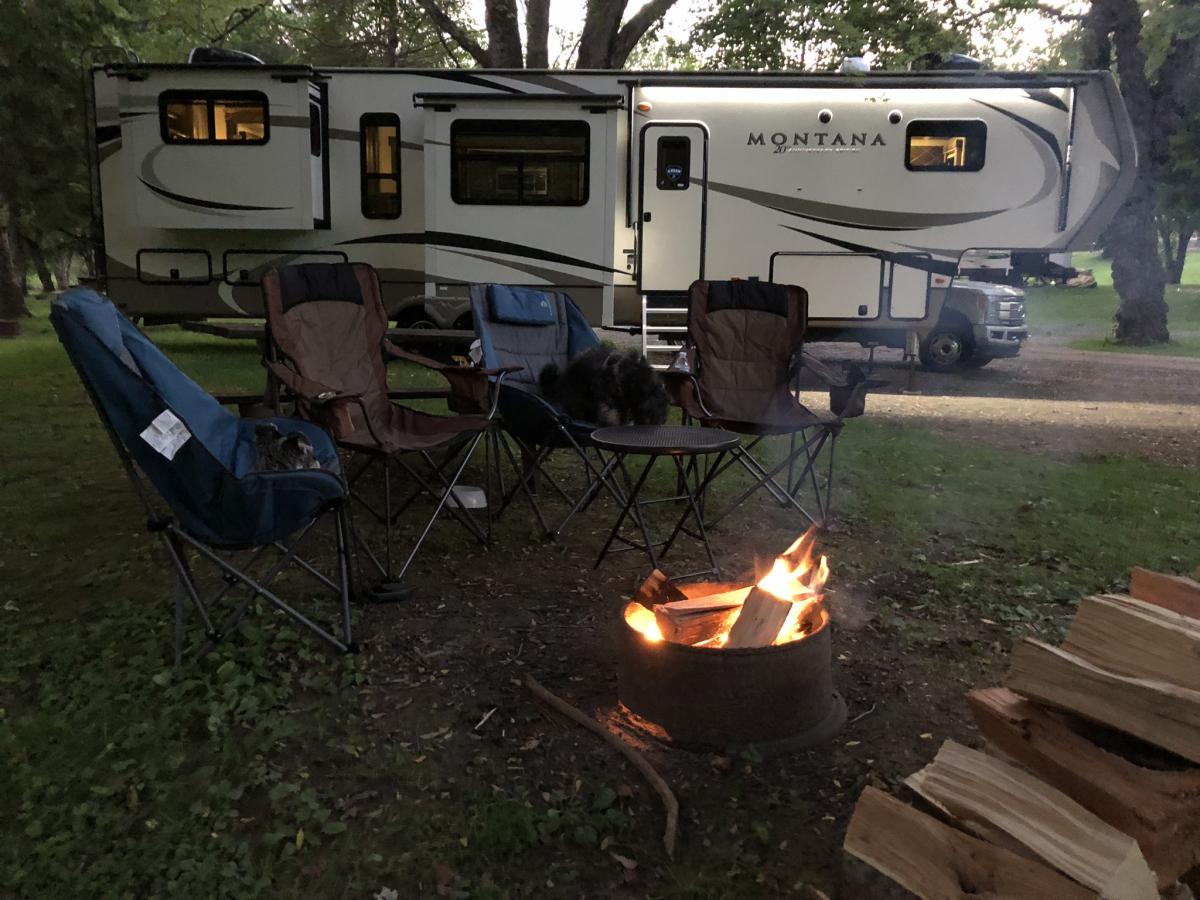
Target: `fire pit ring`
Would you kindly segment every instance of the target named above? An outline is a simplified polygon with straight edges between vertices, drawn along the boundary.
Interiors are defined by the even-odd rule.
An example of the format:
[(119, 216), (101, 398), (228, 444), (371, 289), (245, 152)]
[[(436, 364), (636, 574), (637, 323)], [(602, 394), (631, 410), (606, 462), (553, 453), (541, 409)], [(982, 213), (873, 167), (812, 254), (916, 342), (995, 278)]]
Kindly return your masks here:
[(622, 705), (636, 718), (647, 722), (652, 733), (683, 749), (724, 751), (753, 745), (764, 757), (805, 749), (827, 741), (843, 727), (847, 715), (844, 699), (833, 689), (828, 615), (824, 613), (818, 627), (803, 639), (765, 647), (715, 649), (647, 639), (627, 622), (621, 607), (617, 627), (618, 693)]

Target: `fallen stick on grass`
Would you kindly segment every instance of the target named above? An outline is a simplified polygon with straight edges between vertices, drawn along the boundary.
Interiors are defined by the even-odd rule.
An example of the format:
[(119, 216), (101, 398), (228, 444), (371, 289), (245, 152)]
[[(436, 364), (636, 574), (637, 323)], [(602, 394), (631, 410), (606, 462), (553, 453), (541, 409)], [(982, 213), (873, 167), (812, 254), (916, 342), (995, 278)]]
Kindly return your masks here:
[(664, 780), (642, 755), (598, 722), (545, 688), (531, 675), (526, 676), (526, 685), (534, 695), (573, 721), (603, 738), (608, 744), (616, 749), (632, 763), (657, 792), (663, 802), (666, 813), (666, 822), (663, 840), (667, 856), (673, 860), (678, 821), (678, 802), (673, 792)]

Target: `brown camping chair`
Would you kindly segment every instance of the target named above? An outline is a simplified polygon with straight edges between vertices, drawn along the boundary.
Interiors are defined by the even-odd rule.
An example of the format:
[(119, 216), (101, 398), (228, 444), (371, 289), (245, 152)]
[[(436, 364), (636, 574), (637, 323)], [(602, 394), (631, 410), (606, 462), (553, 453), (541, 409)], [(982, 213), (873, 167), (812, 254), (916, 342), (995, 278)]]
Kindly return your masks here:
[[(365, 456), (367, 461), (349, 478), (352, 497), (386, 527), (385, 563), (381, 563), (356, 530), (355, 537), (385, 582), (377, 588), (376, 599), (398, 599), (408, 593), (399, 583), (439, 515), (446, 508), (484, 546), (490, 543), (491, 519), (489, 511), (485, 530), (460, 503), (448, 502), (475, 449), (496, 424), (496, 390), (507, 371), (449, 366), (399, 348), (387, 339), (387, 321), (378, 274), (369, 264), (313, 263), (274, 269), (263, 278), (262, 290), (270, 334), (267, 368), (294, 397), (299, 414), (327, 428), (341, 449)], [(442, 374), (450, 385), (448, 405), (456, 415), (436, 415), (392, 402), (388, 395), (386, 363), (391, 360), (414, 362)], [(435, 501), (433, 511), (399, 571), (393, 575), (391, 563), (392, 528), (398, 518), (423, 494)], [(384, 508), (368, 503), (353, 486), (377, 463), (383, 464)], [(408, 474), (416, 485), (397, 507), (392, 504), (391, 471), (394, 465)], [(484, 461), (490, 494), (492, 460)]]
[[(739, 463), (755, 481), (723, 511), (705, 522), (712, 526), (760, 488), (769, 492), (778, 502), (802, 514), (809, 522), (823, 527), (828, 522), (834, 481), (834, 448), (846, 418), (863, 414), (866, 390), (873, 385), (857, 367), (841, 374), (802, 350), (807, 323), (807, 294), (802, 288), (755, 281), (695, 282), (689, 288), (688, 343), (664, 375), (667, 387), (687, 418), (751, 438), (733, 451), (712, 477)], [(798, 400), (795, 390), (802, 369), (814, 373), (830, 390), (831, 415), (811, 411)], [(754, 450), (768, 437), (782, 435), (790, 436), (789, 452), (781, 462), (770, 464), (755, 457)], [(798, 499), (807, 484), (812, 489), (815, 511), (811, 513)], [(818, 459), (828, 443), (828, 457), (824, 479), (818, 474)]]

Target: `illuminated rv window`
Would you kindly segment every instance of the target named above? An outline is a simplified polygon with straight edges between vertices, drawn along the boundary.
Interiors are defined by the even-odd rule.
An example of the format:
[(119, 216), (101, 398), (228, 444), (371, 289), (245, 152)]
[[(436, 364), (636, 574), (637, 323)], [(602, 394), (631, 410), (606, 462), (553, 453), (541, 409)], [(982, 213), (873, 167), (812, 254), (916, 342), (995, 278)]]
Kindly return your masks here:
[(460, 204), (583, 206), (588, 200), (590, 131), (588, 123), (581, 121), (460, 120), (453, 123), (451, 131), (451, 192), (453, 200)]
[(987, 128), (986, 123), (979, 120), (914, 120), (907, 126), (905, 158), (906, 168), (913, 171), (959, 172), (972, 172), (982, 170), (985, 159)]
[(400, 172), (400, 119), (395, 113), (367, 113), (360, 118), (361, 201), (362, 214), (367, 218), (390, 219), (399, 217), (401, 213)]
[(214, 92), (166, 91), (159, 95), (160, 129), (164, 143), (172, 144), (265, 144), (269, 137), (268, 101), (264, 93), (245, 91)]

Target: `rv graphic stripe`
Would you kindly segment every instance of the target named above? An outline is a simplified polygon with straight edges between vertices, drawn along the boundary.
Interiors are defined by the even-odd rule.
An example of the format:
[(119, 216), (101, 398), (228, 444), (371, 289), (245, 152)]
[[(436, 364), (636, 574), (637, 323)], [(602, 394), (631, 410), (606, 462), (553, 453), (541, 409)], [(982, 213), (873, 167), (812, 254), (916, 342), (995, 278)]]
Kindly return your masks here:
[(397, 233), (374, 235), (342, 241), (340, 245), (380, 243), (405, 244), (426, 244), (493, 252), (599, 271), (625, 274), (621, 270), (560, 254), (510, 242), (470, 235), (431, 231), (424, 232)]
[(201, 208), (219, 210), (250, 211), (276, 211), (290, 209), (292, 207), (276, 207), (244, 205), (205, 200), (175, 193), (153, 185), (144, 178), (139, 177), (139, 181), (154, 193), (173, 201)]
[(707, 185), (709, 189), (787, 214), (849, 228), (876, 230), (912, 230), (971, 222), (997, 215), (1007, 210), (990, 210), (956, 213), (923, 213), (877, 210), (850, 207), (815, 201), (811, 201), (708, 180)]
[(1062, 152), (1057, 139), (1052, 133), (1043, 127), (1025, 118), (998, 106), (976, 99), (977, 102), (1015, 121), (1034, 134), (1047, 144), (1053, 153), (1060, 168), (1063, 164)]
[(885, 261), (935, 274), (953, 276), (957, 274), (957, 262), (937, 260), (923, 256), (886, 251), (785, 225), (784, 228), (855, 253), (868, 254)]

